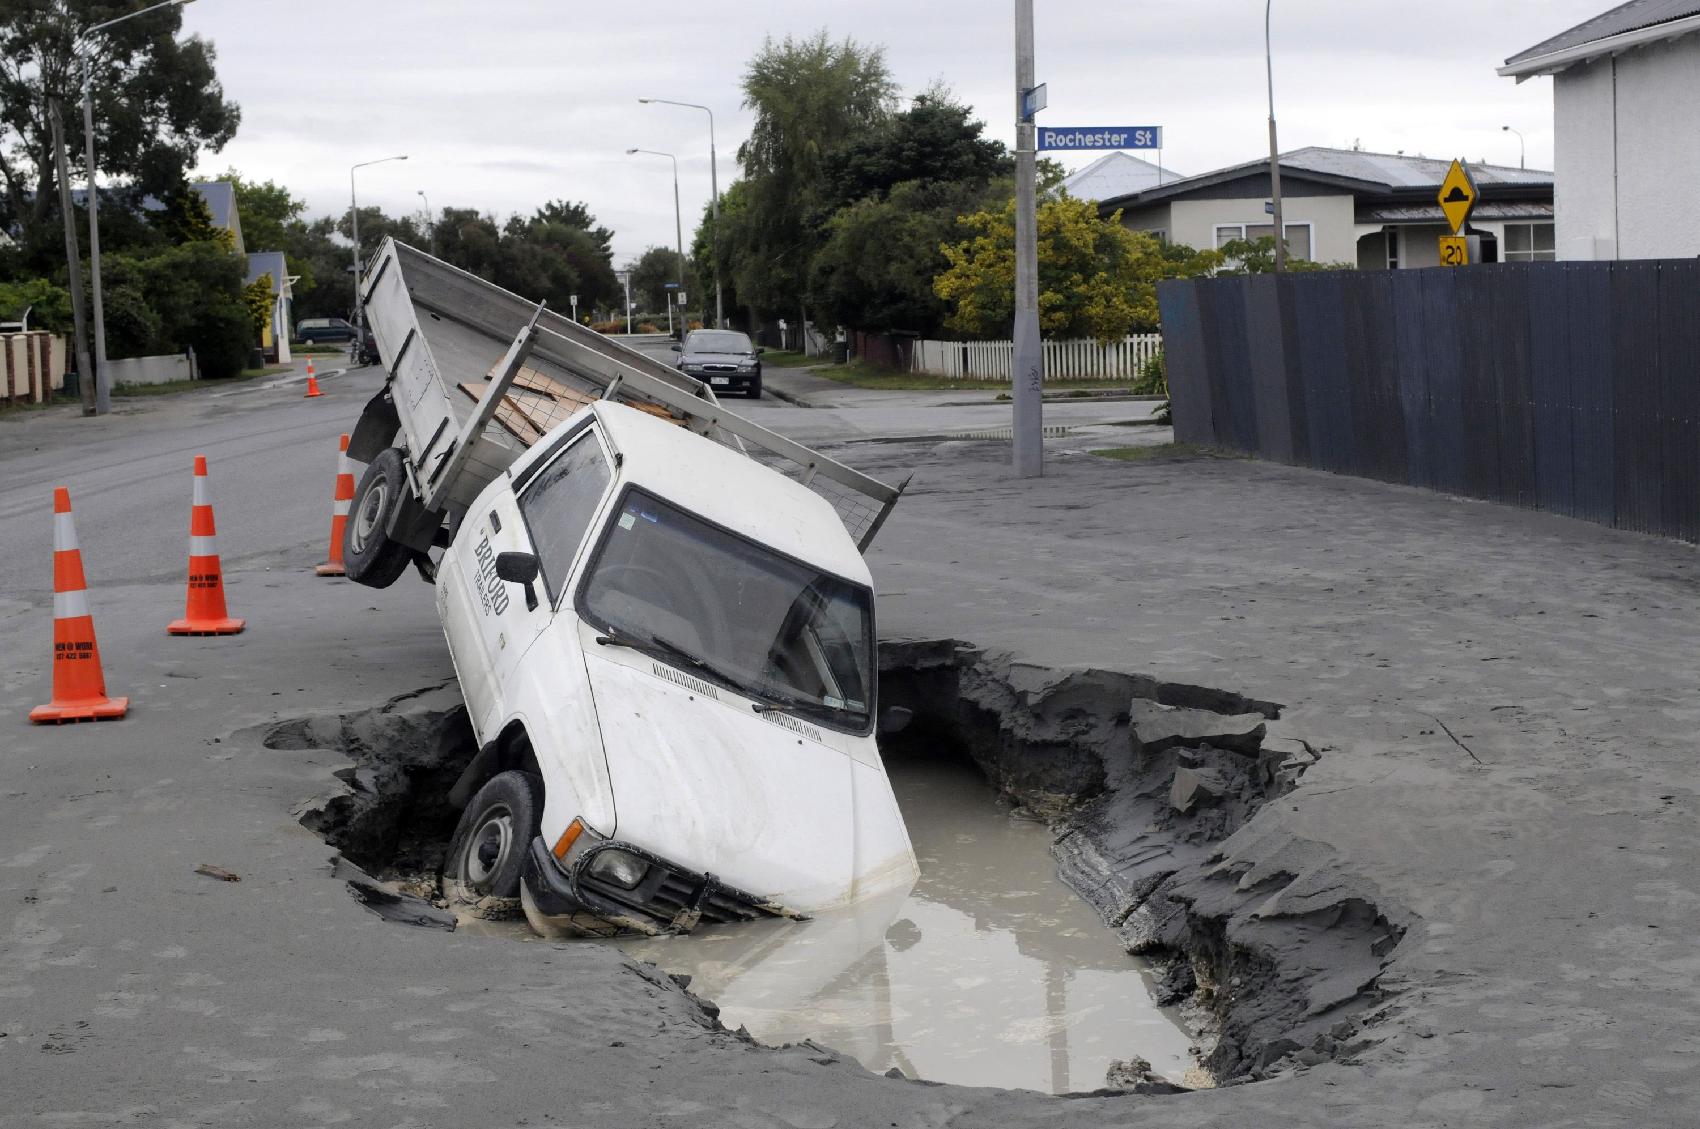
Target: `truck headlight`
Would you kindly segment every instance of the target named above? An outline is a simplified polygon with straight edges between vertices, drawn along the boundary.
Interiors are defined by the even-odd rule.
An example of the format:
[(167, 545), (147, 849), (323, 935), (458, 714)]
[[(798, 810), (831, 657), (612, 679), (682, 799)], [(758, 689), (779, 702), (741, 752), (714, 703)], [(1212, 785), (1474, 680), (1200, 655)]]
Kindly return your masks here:
[(598, 853), (587, 866), (588, 871), (593, 877), (628, 890), (635, 888), (647, 875), (649, 864), (635, 855), (616, 849), (608, 849)]

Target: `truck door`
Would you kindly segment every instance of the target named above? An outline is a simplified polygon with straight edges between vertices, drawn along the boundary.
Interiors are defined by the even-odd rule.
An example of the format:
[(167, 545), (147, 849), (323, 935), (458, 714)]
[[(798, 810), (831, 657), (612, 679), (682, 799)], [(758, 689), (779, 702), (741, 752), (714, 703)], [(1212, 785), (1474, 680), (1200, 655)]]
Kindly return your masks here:
[[(560, 451), (513, 483), (504, 478), (479, 498), (454, 546), (465, 595), (488, 675), (487, 693), (476, 705), (469, 694), (469, 706), (486, 713), (479, 720), (481, 733), (513, 712), (512, 685), (519, 662), (549, 625), (569, 585), (574, 564), (613, 475), (596, 430), (588, 429)], [(523, 587), (499, 579), (494, 568), (497, 555), (511, 551), (531, 552), (539, 558), (540, 574), (531, 594), (536, 604), (532, 606)]]

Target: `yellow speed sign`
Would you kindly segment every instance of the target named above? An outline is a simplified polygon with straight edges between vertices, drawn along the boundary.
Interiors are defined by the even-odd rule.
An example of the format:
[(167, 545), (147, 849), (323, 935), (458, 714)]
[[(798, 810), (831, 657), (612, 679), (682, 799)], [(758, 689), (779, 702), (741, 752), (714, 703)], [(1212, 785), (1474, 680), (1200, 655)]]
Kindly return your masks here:
[(1469, 265), (1468, 238), (1460, 236), (1441, 236), (1439, 240), (1439, 252), (1440, 266), (1455, 267)]

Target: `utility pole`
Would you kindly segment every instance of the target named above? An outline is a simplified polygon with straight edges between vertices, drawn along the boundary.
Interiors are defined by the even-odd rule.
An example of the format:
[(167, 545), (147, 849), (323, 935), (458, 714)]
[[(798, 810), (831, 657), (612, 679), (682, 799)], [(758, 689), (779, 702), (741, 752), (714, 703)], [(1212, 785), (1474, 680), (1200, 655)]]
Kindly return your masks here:
[(98, 214), (98, 186), (96, 180), (96, 168), (91, 75), (87, 51), (82, 55), (82, 105), (85, 134), (85, 152), (88, 184), (87, 201), (89, 228), (94, 355), (90, 377), (95, 389), (94, 414), (103, 415), (110, 411), (110, 392), (107, 380), (107, 363), (101, 280)]
[(1284, 228), (1276, 118), (1274, 109), (1271, 34), (1272, 0), (1266, 0), (1266, 67), (1268, 78), (1270, 169), (1272, 191), (1272, 220), (1275, 239), (1275, 269), (1278, 273), (1286, 269), (1287, 255)]
[(95, 378), (89, 352), (79, 247), (76, 234), (60, 104), (55, 100), (50, 107), (50, 120), (64, 228), (73, 317), (74, 344), (84, 416), (93, 416), (97, 413)]
[(1015, 0), (1016, 94), (1016, 259), (1013, 338), (1013, 460), (1016, 473), (1024, 479), (1043, 475), (1042, 403), (1043, 357), (1038, 311), (1038, 276), (1036, 222), (1036, 129), (1028, 101), (1035, 84), (1033, 0)]
[(361, 274), (362, 267), (361, 248), (358, 223), (358, 207), (355, 178), (355, 173), (358, 169), (378, 164), (409, 159), (407, 155), (398, 155), (355, 164), (350, 169), (352, 254), (353, 258), (354, 307), (356, 335), (351, 347), (352, 355), (357, 356), (364, 340), (364, 305), (362, 297)]

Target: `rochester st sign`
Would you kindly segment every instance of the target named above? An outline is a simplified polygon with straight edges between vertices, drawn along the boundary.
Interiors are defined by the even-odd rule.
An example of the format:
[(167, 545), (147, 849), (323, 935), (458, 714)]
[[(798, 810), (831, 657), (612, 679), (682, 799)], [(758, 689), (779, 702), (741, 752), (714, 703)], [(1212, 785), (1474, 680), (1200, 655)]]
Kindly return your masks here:
[(1153, 150), (1162, 148), (1162, 127), (1123, 126), (1119, 127), (1038, 127), (1038, 150), (1113, 150), (1136, 149)]

